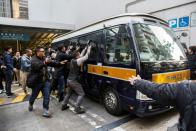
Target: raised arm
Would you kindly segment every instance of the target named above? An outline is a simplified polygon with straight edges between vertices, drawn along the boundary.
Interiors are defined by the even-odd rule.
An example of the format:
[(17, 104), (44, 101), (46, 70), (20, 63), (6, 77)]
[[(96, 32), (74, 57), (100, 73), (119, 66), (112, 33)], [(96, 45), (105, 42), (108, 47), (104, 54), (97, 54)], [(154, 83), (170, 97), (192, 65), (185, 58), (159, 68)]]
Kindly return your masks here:
[(83, 57), (87, 49), (87, 45), (82, 51), (80, 55), (80, 57)]
[[(91, 46), (89, 46), (86, 53), (83, 57), (78, 58), (77, 61), (78, 66), (80, 66), (83, 62), (87, 60), (91, 50)], [(85, 48), (84, 50), (86, 50)]]

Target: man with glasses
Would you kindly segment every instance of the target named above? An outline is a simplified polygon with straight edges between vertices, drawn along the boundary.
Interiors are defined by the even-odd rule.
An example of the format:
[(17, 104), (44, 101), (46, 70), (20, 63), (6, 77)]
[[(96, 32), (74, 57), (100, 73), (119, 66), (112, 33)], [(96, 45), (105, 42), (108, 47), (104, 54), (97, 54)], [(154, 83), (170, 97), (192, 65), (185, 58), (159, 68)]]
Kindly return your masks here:
[(51, 115), (49, 112), (50, 91), (50, 85), (49, 76), (47, 68), (47, 66), (55, 66), (61, 64), (65, 64), (66, 61), (58, 62), (52, 61), (49, 59), (45, 58), (45, 53), (44, 48), (40, 47), (37, 47), (35, 51), (35, 55), (32, 57), (31, 62), (31, 70), (29, 75), (27, 79), (27, 84), (31, 89), (32, 87), (32, 93), (30, 97), (29, 104), (29, 111), (33, 111), (33, 106), (34, 102), (38, 95), (40, 91), (42, 92), (43, 96), (43, 117), (51, 117)]

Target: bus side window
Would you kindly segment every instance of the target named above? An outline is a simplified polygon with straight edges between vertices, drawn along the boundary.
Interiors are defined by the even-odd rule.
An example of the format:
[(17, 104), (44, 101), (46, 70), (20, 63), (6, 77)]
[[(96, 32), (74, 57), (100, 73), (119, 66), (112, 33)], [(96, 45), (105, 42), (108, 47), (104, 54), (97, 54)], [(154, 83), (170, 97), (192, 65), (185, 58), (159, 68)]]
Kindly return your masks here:
[(85, 35), (79, 38), (79, 42), (87, 43), (90, 39), (94, 44), (92, 44), (92, 47), (90, 55), (88, 59), (90, 61), (98, 62), (99, 56), (98, 45), (101, 43), (102, 31), (95, 31), (97, 32), (93, 32)]
[(107, 63), (127, 63), (127, 64), (131, 62), (132, 58), (131, 51), (132, 53), (130, 46), (130, 40), (128, 36), (128, 33), (126, 29), (126, 25), (120, 25), (118, 26), (106, 29), (105, 39), (106, 41), (106, 59)]

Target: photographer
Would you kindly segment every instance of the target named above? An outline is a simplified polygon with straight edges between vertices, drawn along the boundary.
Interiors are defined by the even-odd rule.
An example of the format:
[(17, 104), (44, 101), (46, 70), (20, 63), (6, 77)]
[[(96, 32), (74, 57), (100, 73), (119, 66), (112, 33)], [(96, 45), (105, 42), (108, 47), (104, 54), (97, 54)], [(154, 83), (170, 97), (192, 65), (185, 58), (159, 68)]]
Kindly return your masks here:
[(195, 97), (196, 89), (196, 81), (183, 81), (178, 83), (172, 84), (158, 84), (141, 79), (140, 76), (134, 77), (133, 75), (133, 77), (129, 79), (130, 84), (133, 85), (132, 87), (146, 95), (150, 98), (151, 98), (157, 101), (161, 104), (166, 105), (170, 105), (174, 106), (178, 109), (180, 113), (180, 117), (179, 122), (176, 126), (175, 124), (170, 130), (168, 127), (168, 131), (177, 131), (175, 130), (184, 131), (195, 131), (196, 129), (196, 95)]

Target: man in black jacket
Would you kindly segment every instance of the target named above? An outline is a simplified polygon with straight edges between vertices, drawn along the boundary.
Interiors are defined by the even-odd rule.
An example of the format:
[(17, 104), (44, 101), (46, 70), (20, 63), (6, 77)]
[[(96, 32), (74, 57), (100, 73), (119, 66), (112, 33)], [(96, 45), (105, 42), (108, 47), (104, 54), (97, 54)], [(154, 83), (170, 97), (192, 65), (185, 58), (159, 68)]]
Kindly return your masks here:
[(140, 76), (136, 76), (138, 77), (133, 77), (129, 79), (131, 85), (134, 85), (131, 87), (133, 87), (149, 97), (157, 101), (161, 104), (166, 105), (170, 105), (174, 106), (179, 110), (180, 114), (180, 118), (177, 127), (179, 131), (196, 131), (196, 95), (195, 97), (196, 91), (196, 81), (183, 81), (178, 83), (172, 84), (158, 84), (144, 80), (141, 79)]
[[(67, 78), (69, 71), (67, 65), (67, 64), (63, 65), (57, 66), (56, 65), (55, 70), (53, 77), (53, 86), (57, 86), (58, 88), (58, 92), (59, 102), (61, 102), (64, 98), (64, 90), (66, 83)], [(60, 45), (58, 48), (57, 56), (56, 56), (55, 60), (58, 61), (63, 61), (65, 60), (70, 61), (74, 56), (74, 52), (70, 54), (71, 53), (66, 53), (67, 49), (68, 48), (63, 45)]]
[(29, 104), (29, 111), (33, 111), (33, 106), (34, 102), (38, 95), (40, 91), (42, 92), (43, 96), (43, 109), (44, 107), (43, 116), (46, 117), (50, 117), (51, 115), (49, 112), (50, 91), (50, 85), (49, 76), (47, 68), (47, 66), (55, 66), (61, 64), (65, 64), (66, 61), (58, 62), (52, 61), (48, 59), (45, 59), (45, 53), (44, 48), (39, 47), (37, 48), (36, 49), (35, 56), (32, 57), (31, 62), (31, 70), (29, 75), (28, 76), (27, 81), (27, 85), (31, 87), (32, 89), (32, 93), (30, 97)]

